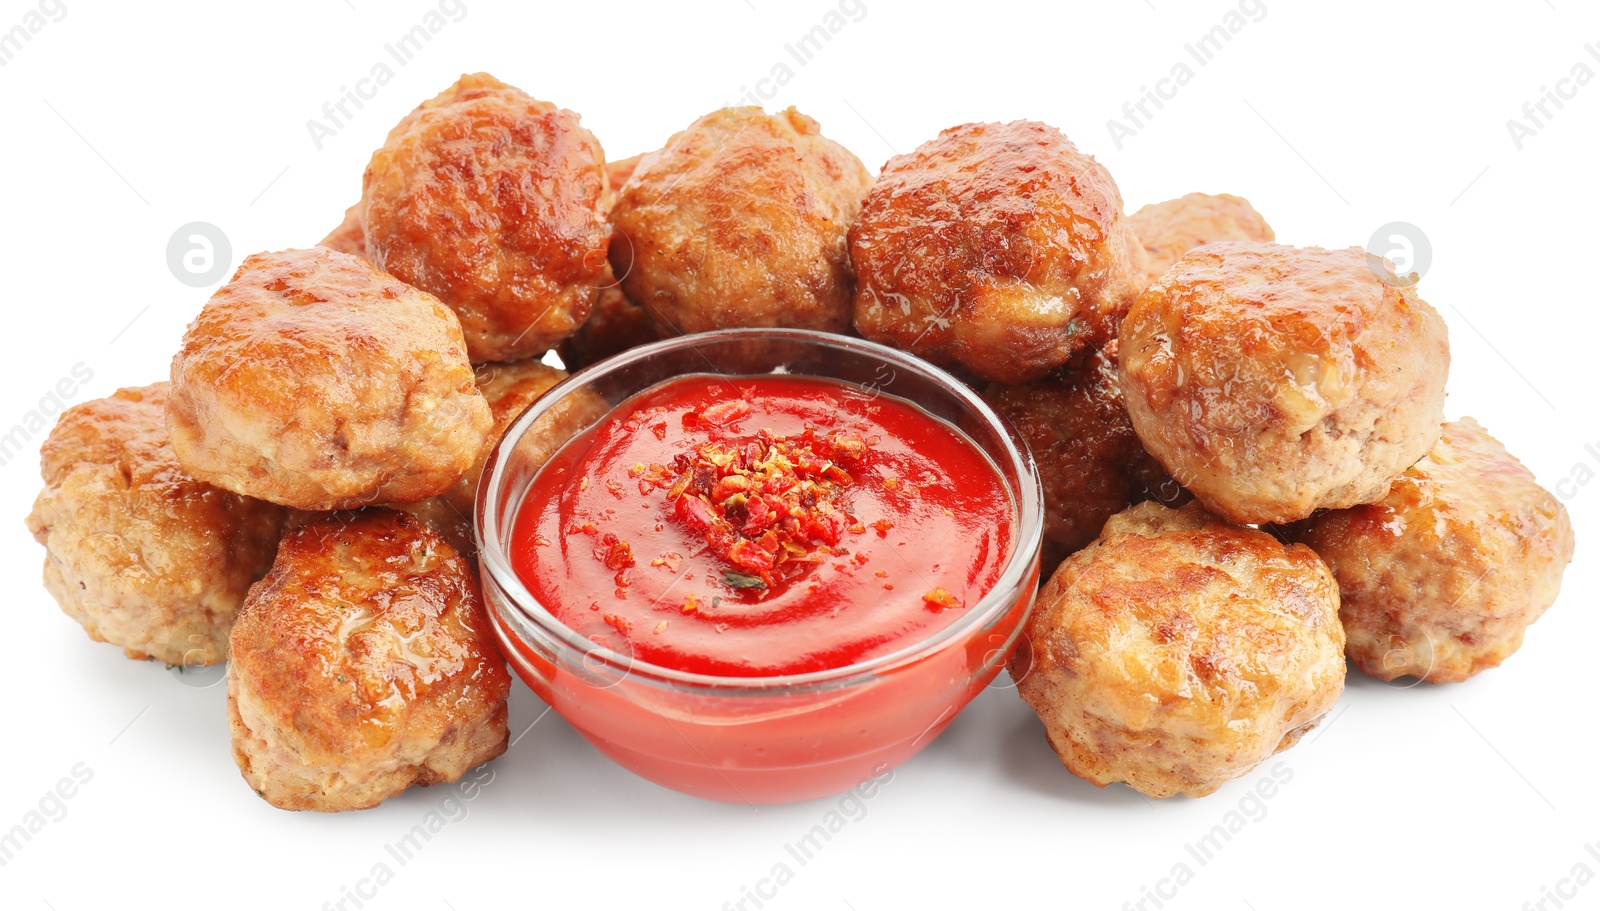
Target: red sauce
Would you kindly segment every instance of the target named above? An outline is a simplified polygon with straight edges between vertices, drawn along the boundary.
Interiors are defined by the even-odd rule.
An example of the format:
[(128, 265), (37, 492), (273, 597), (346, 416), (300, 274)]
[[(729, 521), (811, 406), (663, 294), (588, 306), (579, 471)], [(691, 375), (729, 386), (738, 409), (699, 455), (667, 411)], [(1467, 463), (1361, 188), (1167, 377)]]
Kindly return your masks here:
[(994, 586), (1011, 547), (1015, 511), (1001, 478), (989, 459), (955, 428), (902, 400), (832, 381), (782, 376), (731, 379), (697, 374), (670, 380), (636, 396), (555, 455), (533, 481), (512, 535), (512, 563), (523, 583), (564, 624), (638, 660), (681, 671), (722, 676), (794, 674), (836, 668), (898, 650), (952, 623)]

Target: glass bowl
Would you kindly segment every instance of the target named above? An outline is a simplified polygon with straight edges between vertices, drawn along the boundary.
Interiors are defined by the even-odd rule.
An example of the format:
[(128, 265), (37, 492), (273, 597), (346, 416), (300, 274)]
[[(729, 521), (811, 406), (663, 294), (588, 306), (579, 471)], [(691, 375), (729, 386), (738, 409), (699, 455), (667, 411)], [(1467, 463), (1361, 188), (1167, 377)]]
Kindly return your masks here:
[[(524, 682), (600, 751), (624, 767), (665, 787), (711, 799), (752, 804), (794, 802), (847, 791), (907, 760), (934, 739), (967, 703), (993, 679), (1009, 656), (1035, 597), (1040, 569), (1042, 494), (1032, 456), (1013, 430), (960, 380), (914, 356), (863, 340), (808, 330), (725, 330), (684, 336), (633, 349), (580, 371), (552, 388), (507, 429), (485, 466), (475, 512), (483, 583), (490, 617), (505, 656)], [(953, 623), (887, 654), (830, 670), (781, 676), (723, 677), (690, 673), (633, 660), (613, 635), (567, 627), (530, 593), (513, 569), (507, 548), (526, 492), (551, 451), (539, 441), (543, 427), (569, 422), (576, 406), (598, 419), (610, 408), (665, 380), (690, 374), (730, 377), (788, 374), (836, 380), (857, 386), (863, 396), (893, 395), (958, 428), (993, 461), (1011, 497), (1015, 524), (1011, 547), (995, 587)]]

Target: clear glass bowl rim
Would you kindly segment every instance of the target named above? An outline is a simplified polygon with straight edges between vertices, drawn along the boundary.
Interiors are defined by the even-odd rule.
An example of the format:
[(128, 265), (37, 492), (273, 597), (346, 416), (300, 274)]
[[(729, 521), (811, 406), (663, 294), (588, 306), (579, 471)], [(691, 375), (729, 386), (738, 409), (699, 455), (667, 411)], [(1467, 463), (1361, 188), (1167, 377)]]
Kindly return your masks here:
[[(480, 561), (491, 578), (483, 581), (496, 586), (529, 623), (568, 652), (567, 658), (670, 689), (727, 696), (825, 691), (854, 686), (927, 656), (993, 622), (1020, 598), (1032, 595), (1019, 589), (1031, 583), (1031, 565), (1043, 541), (1043, 494), (1032, 452), (1008, 421), (998, 416), (976, 393), (950, 373), (914, 355), (867, 340), (813, 330), (739, 328), (684, 335), (633, 348), (581, 369), (553, 386), (508, 427), (486, 461), (473, 517)], [(954, 623), (894, 651), (841, 667), (799, 674), (737, 677), (690, 673), (637, 660), (588, 640), (559, 620), (527, 590), (511, 566), (500, 530), (499, 494), (507, 480), (503, 456), (556, 403), (602, 378), (663, 352), (742, 340), (768, 340), (808, 344), (871, 356), (892, 367), (923, 376), (959, 400), (994, 431), (1021, 489), (1010, 489), (1018, 516), (1012, 551), (998, 580), (976, 605)], [(1002, 483), (1013, 487), (1001, 465)]]

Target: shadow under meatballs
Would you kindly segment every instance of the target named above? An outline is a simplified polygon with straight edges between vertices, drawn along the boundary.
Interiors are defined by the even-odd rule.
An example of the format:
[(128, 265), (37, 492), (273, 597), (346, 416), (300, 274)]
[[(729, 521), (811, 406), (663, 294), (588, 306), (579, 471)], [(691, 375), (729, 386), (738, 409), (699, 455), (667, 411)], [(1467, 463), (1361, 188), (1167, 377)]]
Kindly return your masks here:
[(731, 822), (750, 817), (752, 806), (711, 801), (682, 794), (639, 777), (607, 758), (518, 679), (514, 678), (510, 699), (509, 737), (514, 744), (490, 765), (495, 771), (493, 812), (524, 818), (534, 808), (541, 818), (562, 818), (564, 828), (592, 829), (597, 837), (614, 836), (619, 827), (681, 824), (688, 813), (698, 817), (697, 825)]
[(1372, 692), (1386, 690), (1401, 690), (1416, 689), (1422, 692), (1436, 692), (1440, 690), (1440, 685), (1429, 682), (1421, 678), (1407, 676), (1385, 681), (1369, 675), (1360, 670), (1352, 663), (1347, 662), (1345, 685), (1346, 691), (1363, 691)]
[[(1073, 775), (1061, 762), (1048, 740), (1043, 725), (1035, 714), (1017, 694), (1008, 672), (1003, 671), (957, 721), (970, 720), (987, 728), (983, 736), (967, 740), (978, 742), (986, 754), (982, 762), (996, 764), (1006, 779), (1034, 793), (1065, 802), (1118, 811), (1143, 802), (1152, 803), (1121, 784), (1100, 788)], [(929, 751), (940, 749), (940, 742), (936, 742)]]

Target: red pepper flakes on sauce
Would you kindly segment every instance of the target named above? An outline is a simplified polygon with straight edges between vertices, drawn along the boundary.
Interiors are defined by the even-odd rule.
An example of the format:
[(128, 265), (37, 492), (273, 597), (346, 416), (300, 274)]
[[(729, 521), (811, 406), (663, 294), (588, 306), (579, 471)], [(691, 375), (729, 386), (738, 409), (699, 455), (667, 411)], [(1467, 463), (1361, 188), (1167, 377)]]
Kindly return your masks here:
[[(858, 524), (849, 511), (848, 490), (856, 482), (852, 472), (864, 458), (867, 446), (857, 433), (836, 431), (820, 437), (810, 428), (792, 439), (764, 429), (745, 443), (710, 441), (678, 456), (672, 465), (677, 474), (666, 491), (677, 519), (705, 538), (710, 551), (729, 566), (722, 582), (736, 589), (768, 588), (831, 556), (849, 552), (838, 546), (845, 533)], [(730, 423), (749, 412), (748, 402), (724, 402), (706, 409), (698, 420)]]
[(625, 598), (629, 584), (629, 569), (635, 565), (635, 560), (630, 543), (620, 540), (614, 533), (608, 532), (602, 536), (594, 555), (608, 568), (615, 572), (614, 580), (616, 587), (616, 593), (619, 598)]

